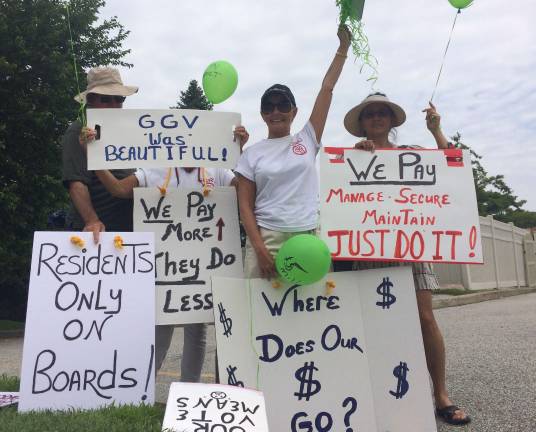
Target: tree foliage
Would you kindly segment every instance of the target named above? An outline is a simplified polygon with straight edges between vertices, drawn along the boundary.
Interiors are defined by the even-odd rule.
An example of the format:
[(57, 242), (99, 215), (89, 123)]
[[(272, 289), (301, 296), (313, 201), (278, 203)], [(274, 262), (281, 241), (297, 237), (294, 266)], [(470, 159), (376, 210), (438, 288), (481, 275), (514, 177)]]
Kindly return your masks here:
[(457, 147), (469, 150), (471, 155), (471, 160), (477, 200), (479, 215), (484, 216), (492, 215), (494, 218), (503, 222), (512, 222), (517, 226), (524, 228), (536, 226), (536, 212), (527, 211), (521, 208), (527, 201), (518, 198), (510, 187), (506, 183), (503, 175), (499, 175), (491, 176), (481, 164), (482, 156), (478, 154), (468, 146), (461, 142), (461, 136), (458, 132), (452, 139)]
[(0, 6), (0, 137), (0, 219), (2, 223), (0, 238), (0, 287), (2, 294), (0, 305), (0, 317), (20, 319), (24, 312), (33, 231), (46, 229), (47, 215), (53, 210), (66, 205), (67, 196), (61, 182), (61, 154), (59, 141), (69, 122), (76, 118), (79, 107), (72, 97), (78, 93), (66, 8), (69, 7), (72, 40), (81, 90), (85, 87), (85, 69), (99, 65), (113, 64), (130, 67), (122, 60), (129, 50), (121, 48), (128, 33), (115, 17), (97, 23), (99, 10), (104, 4), (104, 0), (0, 0)]
[(208, 101), (203, 91), (198, 84), (197, 80), (191, 80), (188, 87), (186, 91), (181, 91), (177, 105), (170, 108), (188, 109), (211, 110), (213, 109), (213, 104)]

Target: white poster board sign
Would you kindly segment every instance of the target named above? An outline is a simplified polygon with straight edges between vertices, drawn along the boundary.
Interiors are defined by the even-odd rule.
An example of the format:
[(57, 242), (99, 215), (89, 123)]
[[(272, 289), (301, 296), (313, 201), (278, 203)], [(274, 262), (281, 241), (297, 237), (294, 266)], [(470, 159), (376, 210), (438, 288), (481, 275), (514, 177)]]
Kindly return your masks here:
[(321, 185), (320, 192), (322, 237), (326, 242), (335, 260), (380, 260), (461, 263), (483, 263), (479, 218), (469, 152), (457, 149), (441, 150), (378, 150), (373, 153), (356, 149), (327, 148), (321, 153), (320, 172)]
[(240, 125), (241, 117), (239, 113), (172, 109), (164, 110), (116, 109), (87, 109), (87, 126), (97, 130), (97, 139), (87, 145), (88, 170), (104, 169), (195, 166), (229, 168), (234, 168), (240, 154), (240, 145), (232, 139), (234, 126)]
[(210, 277), (214, 275), (238, 277), (242, 277), (243, 273), (236, 192), (235, 187), (217, 187), (206, 198), (200, 189), (184, 188), (168, 189), (166, 195), (162, 195), (157, 188), (136, 188), (134, 192), (134, 231), (151, 231), (155, 233), (156, 289), (156, 321), (158, 325), (212, 322), (214, 318), (212, 310), (212, 295), (210, 285)]
[(18, 403), (19, 401), (19, 392), (0, 392), (0, 408), (1, 408), (13, 405)]
[(317, 430), (338, 432), (350, 429), (371, 432), (436, 432), (435, 422), (412, 276), (410, 267), (327, 274), (327, 279), (336, 285), (331, 293), (326, 292), (326, 280), (309, 286), (284, 286), (275, 290), (269, 282), (260, 279), (244, 280), (225, 278), (213, 278), (214, 309), (220, 377), (221, 381), (234, 385), (259, 389), (264, 393), (270, 431), (295, 431)]
[[(89, 409), (112, 404), (127, 404), (154, 403), (154, 250), (152, 233), (101, 233), (99, 245), (95, 245), (91, 233), (35, 232), (34, 239), (21, 377), (19, 411), (72, 408)], [(120, 235), (123, 241), (122, 249), (114, 245), (115, 235)], [(83, 244), (76, 245), (71, 242), (71, 235), (83, 240)]]
[(218, 431), (223, 432), (268, 432), (265, 404), (263, 394), (257, 391), (230, 386), (215, 384), (183, 383), (176, 382), (171, 384), (167, 403), (165, 416), (163, 421), (162, 430), (168, 432)]

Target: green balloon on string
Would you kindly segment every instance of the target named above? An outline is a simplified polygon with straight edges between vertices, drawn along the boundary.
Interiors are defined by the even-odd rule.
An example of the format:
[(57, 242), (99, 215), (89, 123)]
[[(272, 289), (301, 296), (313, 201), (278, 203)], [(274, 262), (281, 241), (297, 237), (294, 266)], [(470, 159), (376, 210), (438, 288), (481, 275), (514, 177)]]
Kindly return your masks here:
[(231, 96), (237, 88), (238, 82), (238, 75), (236, 70), (233, 65), (226, 61), (222, 60), (211, 63), (208, 67), (207, 67), (203, 75), (202, 83), (203, 89), (207, 98), (211, 103), (216, 104), (223, 102)]
[(275, 262), (276, 268), (280, 276), (288, 282), (303, 285), (308, 285), (316, 282), (323, 278), (329, 270), (331, 262), (331, 254), (326, 244), (319, 238), (310, 234), (301, 234), (292, 237), (285, 242), (280, 249), (277, 254)]
[(457, 9), (463, 9), (469, 6), (473, 3), (474, 0), (449, 0), (449, 3), (454, 7)]

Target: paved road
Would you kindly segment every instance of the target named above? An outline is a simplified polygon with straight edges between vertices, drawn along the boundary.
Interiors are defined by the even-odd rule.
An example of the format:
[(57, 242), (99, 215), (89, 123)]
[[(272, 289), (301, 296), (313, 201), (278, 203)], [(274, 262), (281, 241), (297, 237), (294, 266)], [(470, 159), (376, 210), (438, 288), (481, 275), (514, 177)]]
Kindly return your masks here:
[(436, 311), (436, 315), (443, 331), (447, 347), (447, 379), (452, 399), (458, 404), (467, 408), (473, 418), (472, 427), (458, 428), (439, 426), (439, 432), (456, 431), (487, 432), (536, 432), (536, 294), (524, 295)]
[[(458, 404), (466, 408), (473, 418), (473, 423), (466, 427), (450, 427), (438, 422), (438, 432), (536, 432), (536, 297), (535, 293), (458, 307), (437, 310), (436, 315), (443, 331), (447, 347), (447, 379), (452, 399)], [(177, 328), (172, 345), (175, 349), (171, 350), (157, 378), (157, 401), (166, 401), (169, 383), (180, 378), (178, 374), (183, 333)], [(22, 339), (2, 339), (0, 343), (0, 373), (19, 375)], [(202, 378), (205, 383), (214, 381), (215, 347), (213, 327), (210, 327), (207, 354)]]

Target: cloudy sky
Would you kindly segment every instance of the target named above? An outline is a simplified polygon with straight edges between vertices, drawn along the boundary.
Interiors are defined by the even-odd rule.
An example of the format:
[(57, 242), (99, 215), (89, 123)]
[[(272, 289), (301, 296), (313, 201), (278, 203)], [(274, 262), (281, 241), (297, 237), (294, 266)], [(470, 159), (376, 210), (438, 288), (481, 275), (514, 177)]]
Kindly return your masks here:
[[(266, 137), (267, 133), (259, 114), (260, 97), (266, 88), (276, 82), (284, 83), (293, 89), (300, 111), (293, 127), (297, 131), (306, 122), (325, 72), (338, 45), (336, 34), (338, 12), (334, 0), (198, 0), (187, 2), (183, 0), (109, 0), (101, 15), (105, 18), (115, 15), (131, 33), (125, 45), (133, 51), (127, 58), (135, 67), (122, 72), (124, 83), (140, 86), (140, 93), (128, 99), (125, 108), (167, 108), (174, 104), (191, 79), (201, 80), (204, 69), (212, 61), (224, 59), (232, 63), (239, 73), (239, 88), (230, 99), (217, 106), (215, 110), (240, 112), (253, 142)], [(533, 19), (536, 15), (536, 1), (475, 0), (474, 4), (459, 15), (441, 79), (434, 100), (441, 115), (444, 132), (450, 136), (459, 130), (463, 141), (484, 157), (482, 163), (490, 174), (504, 174), (507, 182), (518, 196), (528, 201), (524, 209), (536, 211), (536, 29)], [(456, 10), (445, 0), (366, 0), (363, 19), (372, 52), (379, 60), (379, 78), (374, 89), (383, 91), (406, 110), (409, 120), (398, 130), (398, 143), (434, 147), (434, 141), (426, 128), (422, 112), (432, 93)], [(350, 56), (336, 89), (323, 140), (325, 146), (349, 146), (357, 141), (341, 126), (345, 113), (373, 90), (358, 66)]]

